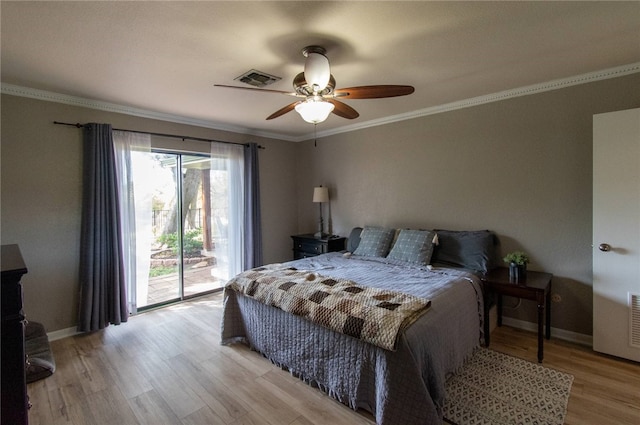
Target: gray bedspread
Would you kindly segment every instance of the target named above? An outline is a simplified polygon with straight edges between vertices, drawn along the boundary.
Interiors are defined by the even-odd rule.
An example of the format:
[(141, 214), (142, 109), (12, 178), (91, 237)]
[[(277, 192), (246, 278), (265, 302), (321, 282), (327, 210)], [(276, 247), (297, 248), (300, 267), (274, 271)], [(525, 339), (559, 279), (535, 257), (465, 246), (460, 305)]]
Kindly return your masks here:
[(317, 325), (273, 307), (268, 306), (230, 290), (225, 290), (222, 330), (222, 344), (244, 342), (276, 364), (285, 367), (295, 375), (320, 388), (331, 396), (355, 409), (362, 408), (373, 413), (379, 425), (441, 424), (446, 375), (455, 371), (480, 343), (482, 328), (482, 293), (479, 279), (472, 274), (452, 269), (429, 269), (381, 259), (354, 256), (347, 258), (338, 252), (285, 263), (301, 270), (315, 271), (326, 276), (353, 280), (359, 284), (380, 288), (387, 288), (430, 299), (431, 309), (404, 332), (399, 341), (397, 351), (389, 351)]

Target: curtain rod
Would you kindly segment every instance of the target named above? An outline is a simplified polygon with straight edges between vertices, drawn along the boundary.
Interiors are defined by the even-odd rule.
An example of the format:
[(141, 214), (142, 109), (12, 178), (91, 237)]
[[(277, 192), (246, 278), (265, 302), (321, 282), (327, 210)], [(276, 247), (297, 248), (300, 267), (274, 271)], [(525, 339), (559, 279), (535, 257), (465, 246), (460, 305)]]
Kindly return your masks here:
[[(182, 139), (183, 141), (188, 140), (200, 141), (212, 143), (221, 143), (237, 145), (248, 146), (248, 143), (241, 143), (224, 141), (202, 138), (195, 137), (152, 132), (113, 128), (112, 130), (117, 131), (124, 131), (133, 133), (148, 134), (155, 136), (173, 138)], [(59, 125), (63, 125), (72, 126), (78, 128), (83, 128), (86, 126), (84, 124), (76, 123), (75, 124), (56, 121), (52, 123)], [(258, 145), (258, 149), (265, 149), (265, 147)]]

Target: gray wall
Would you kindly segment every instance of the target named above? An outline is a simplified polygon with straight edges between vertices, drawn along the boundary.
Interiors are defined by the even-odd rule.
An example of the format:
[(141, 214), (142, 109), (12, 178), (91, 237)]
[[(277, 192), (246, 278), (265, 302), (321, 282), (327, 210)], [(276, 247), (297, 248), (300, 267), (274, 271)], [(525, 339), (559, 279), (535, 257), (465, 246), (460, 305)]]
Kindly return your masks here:
[[(311, 202), (312, 188), (320, 184), (330, 187), (333, 233), (347, 235), (352, 226), (363, 225), (457, 229), (461, 230), (490, 229), (499, 233), (502, 253), (518, 249), (527, 251), (532, 258), (531, 269), (554, 273), (553, 292), (562, 296), (562, 302), (552, 307), (552, 326), (576, 333), (590, 335), (592, 331), (592, 230), (592, 114), (632, 108), (640, 106), (640, 73), (628, 76), (488, 104), (333, 136), (319, 140), (315, 148), (312, 140), (299, 145), (298, 164), (299, 231), (315, 231), (318, 207)], [(507, 316), (531, 322), (536, 322), (535, 307), (525, 300), (518, 309), (504, 312)], [(504, 304), (515, 305), (514, 299)]]
[[(81, 130), (71, 127), (54, 125), (53, 121), (71, 122), (107, 122), (118, 128), (176, 134), (238, 142), (255, 141), (267, 148), (259, 152), (263, 222), (264, 259), (268, 262), (280, 262), (291, 258), (291, 235), (297, 231), (297, 204), (295, 178), (295, 145), (289, 142), (224, 132), (25, 98), (2, 95), (1, 102), (1, 244), (19, 244), (29, 273), (23, 277), (25, 313), (28, 319), (43, 323), (49, 332), (75, 326), (77, 319), (79, 251), (81, 215), (82, 161)], [(208, 151), (209, 144), (154, 137), (152, 143), (195, 151)]]
[[(317, 206), (311, 202), (312, 187), (321, 184), (331, 187), (331, 220), (334, 233), (346, 235), (354, 225), (373, 224), (397, 227), (436, 227), (454, 229), (492, 229), (499, 234), (504, 252), (522, 248), (532, 255), (531, 269), (554, 273), (554, 292), (562, 295), (562, 303), (553, 305), (552, 326), (574, 332), (591, 335), (592, 319), (591, 263), (592, 175), (592, 114), (640, 107), (640, 74), (627, 76), (361, 130), (320, 139), (316, 148), (312, 141), (293, 143), (248, 136), (11, 96), (2, 95), (1, 244), (19, 243), (29, 270), (23, 281), (25, 288), (25, 311), (31, 320), (43, 322), (50, 332), (76, 325), (81, 191), (81, 133), (75, 128), (53, 125), (54, 120), (70, 122), (111, 122), (115, 127), (180, 134), (239, 142), (256, 141), (268, 148), (260, 152), (264, 253), (266, 263), (285, 261), (291, 257), (291, 234), (316, 231)], [(534, 307), (525, 301), (520, 308), (504, 313), (518, 319), (535, 322)], [(174, 142), (190, 150), (207, 149), (198, 144)]]

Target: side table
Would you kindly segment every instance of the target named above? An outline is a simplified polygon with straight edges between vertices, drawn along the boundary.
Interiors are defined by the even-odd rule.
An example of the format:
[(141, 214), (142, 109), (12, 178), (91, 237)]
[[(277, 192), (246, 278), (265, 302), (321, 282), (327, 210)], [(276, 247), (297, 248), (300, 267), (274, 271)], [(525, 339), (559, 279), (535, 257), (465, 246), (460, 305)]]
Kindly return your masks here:
[(544, 324), (544, 335), (546, 339), (550, 339), (551, 286), (552, 274), (543, 272), (527, 271), (525, 278), (515, 282), (510, 281), (508, 268), (501, 267), (493, 270), (486, 274), (482, 279), (485, 289), (485, 344), (489, 347), (490, 340), (488, 320), (488, 312), (492, 298), (496, 297), (498, 318), (498, 326), (502, 326), (502, 296), (504, 295), (536, 301), (538, 314), (537, 320), (538, 330), (538, 361), (542, 363), (543, 357), (543, 322)]
[(345, 249), (346, 237), (332, 236), (324, 238), (317, 238), (312, 234), (302, 234), (300, 235), (292, 235), (293, 243), (294, 260), (315, 256), (326, 253), (340, 251)]

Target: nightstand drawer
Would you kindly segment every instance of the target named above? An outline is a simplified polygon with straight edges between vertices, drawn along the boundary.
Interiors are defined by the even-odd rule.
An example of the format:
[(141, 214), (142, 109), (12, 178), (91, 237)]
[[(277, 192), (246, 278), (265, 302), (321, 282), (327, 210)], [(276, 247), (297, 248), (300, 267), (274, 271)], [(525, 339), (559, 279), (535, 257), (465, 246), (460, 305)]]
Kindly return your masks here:
[(346, 238), (342, 237), (333, 237), (322, 239), (317, 238), (312, 234), (304, 234), (300, 235), (292, 235), (294, 259), (298, 259), (310, 257), (330, 252), (339, 251), (343, 250), (345, 246), (345, 242)]
[(318, 255), (324, 253), (326, 249), (326, 244), (317, 243), (301, 242), (297, 242), (294, 249), (303, 253)]

